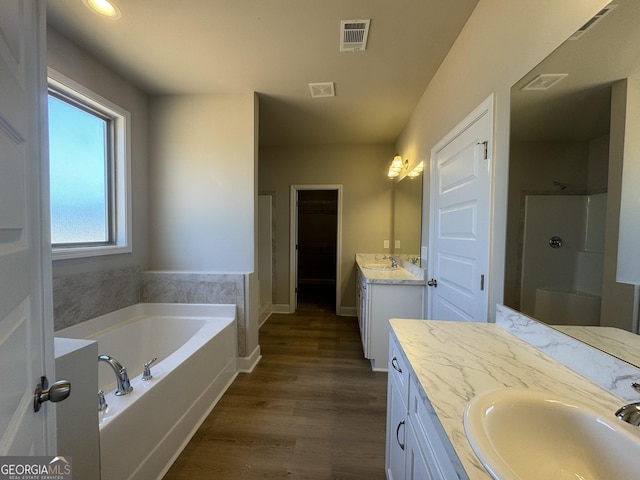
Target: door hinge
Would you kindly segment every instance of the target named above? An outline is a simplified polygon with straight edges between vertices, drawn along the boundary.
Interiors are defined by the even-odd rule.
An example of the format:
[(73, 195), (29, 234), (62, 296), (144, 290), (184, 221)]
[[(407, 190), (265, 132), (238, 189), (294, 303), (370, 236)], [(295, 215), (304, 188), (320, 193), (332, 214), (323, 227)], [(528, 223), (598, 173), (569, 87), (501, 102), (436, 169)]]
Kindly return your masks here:
[(480, 280), (480, 290), (483, 291), (484, 291), (485, 287), (485, 276), (486, 275), (482, 274)]
[(483, 145), (484, 151), (484, 157), (483, 157), (486, 161), (488, 158), (488, 141), (484, 141), (482, 142), (478, 142), (477, 145)]

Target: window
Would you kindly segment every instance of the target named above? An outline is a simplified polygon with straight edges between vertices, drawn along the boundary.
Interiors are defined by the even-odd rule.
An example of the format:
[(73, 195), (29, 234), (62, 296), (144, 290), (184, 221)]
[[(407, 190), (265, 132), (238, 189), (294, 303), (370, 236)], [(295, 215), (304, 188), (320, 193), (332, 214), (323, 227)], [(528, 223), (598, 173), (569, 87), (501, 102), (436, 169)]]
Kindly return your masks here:
[(49, 69), (49, 132), (51, 235), (54, 259), (80, 257), (130, 252), (129, 197), (129, 171), (127, 139), (129, 113), (58, 73)]

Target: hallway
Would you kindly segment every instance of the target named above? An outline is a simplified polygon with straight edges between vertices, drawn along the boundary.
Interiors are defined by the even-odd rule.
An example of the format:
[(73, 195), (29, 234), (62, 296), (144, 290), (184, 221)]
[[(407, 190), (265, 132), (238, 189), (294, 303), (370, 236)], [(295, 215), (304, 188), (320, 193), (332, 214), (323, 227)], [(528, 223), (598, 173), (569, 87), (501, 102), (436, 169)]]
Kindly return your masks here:
[(218, 479), (294, 479), (315, 480), (344, 479), (381, 480), (385, 478), (384, 465), (387, 373), (372, 372), (368, 361), (363, 358), (357, 319), (325, 313), (297, 313), (292, 315), (273, 314), (260, 330), (260, 342), (263, 358), (252, 374), (239, 375), (165, 476), (166, 480)]

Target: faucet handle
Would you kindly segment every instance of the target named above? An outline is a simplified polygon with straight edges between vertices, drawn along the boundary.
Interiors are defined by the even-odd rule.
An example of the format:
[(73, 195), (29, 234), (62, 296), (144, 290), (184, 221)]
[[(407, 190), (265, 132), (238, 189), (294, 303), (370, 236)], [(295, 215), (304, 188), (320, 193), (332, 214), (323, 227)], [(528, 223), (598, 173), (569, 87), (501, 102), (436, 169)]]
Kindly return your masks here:
[(154, 357), (153, 359), (144, 364), (144, 370), (142, 378), (143, 381), (147, 381), (152, 379), (153, 377), (150, 370), (150, 365), (156, 361), (158, 357)]
[(104, 411), (108, 408), (108, 404), (106, 402), (103, 390), (99, 390), (97, 394), (98, 396), (98, 407), (99, 412), (103, 412)]

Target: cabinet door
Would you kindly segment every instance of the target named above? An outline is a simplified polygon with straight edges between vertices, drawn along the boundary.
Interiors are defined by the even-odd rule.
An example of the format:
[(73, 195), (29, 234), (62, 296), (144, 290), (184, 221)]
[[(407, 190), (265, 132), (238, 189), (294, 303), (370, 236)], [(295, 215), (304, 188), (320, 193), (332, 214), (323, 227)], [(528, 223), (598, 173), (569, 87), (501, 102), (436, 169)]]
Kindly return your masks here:
[(399, 390), (402, 394), (403, 399), (404, 399), (408, 405), (409, 383), (409, 369), (400, 348), (393, 337), (390, 337), (389, 344), (389, 354), (388, 377), (391, 380), (395, 381)]
[(424, 478), (436, 480), (456, 479), (458, 476), (455, 470), (452, 459), (444, 445), (434, 423), (435, 413), (427, 400), (420, 395), (418, 386), (414, 377), (410, 378), (408, 410), (408, 417), (412, 432), (417, 440), (422, 457), (426, 467), (430, 472), (430, 476)]
[(391, 377), (388, 382), (387, 413), (387, 423), (386, 456), (385, 460), (387, 477), (388, 480), (403, 480), (405, 477), (405, 446), (407, 411), (406, 401), (400, 393), (397, 386)]
[(405, 454), (406, 455), (405, 476), (406, 480), (436, 480), (432, 475), (427, 465), (427, 462), (421, 448), (411, 421), (407, 422)]

